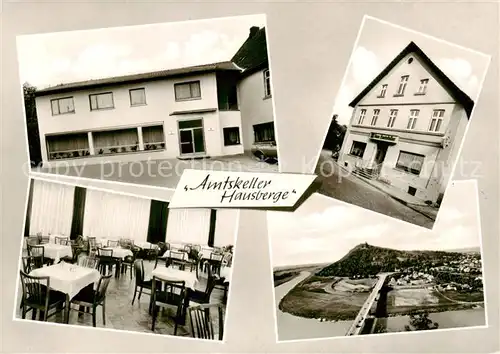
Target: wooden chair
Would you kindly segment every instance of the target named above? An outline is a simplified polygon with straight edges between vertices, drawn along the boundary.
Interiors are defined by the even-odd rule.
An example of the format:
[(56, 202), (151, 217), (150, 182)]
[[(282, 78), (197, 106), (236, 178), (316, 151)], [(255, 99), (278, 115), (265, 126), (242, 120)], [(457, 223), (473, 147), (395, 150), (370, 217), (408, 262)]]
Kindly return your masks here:
[(120, 245), (119, 241), (109, 240), (107, 242), (107, 247), (115, 248), (120, 246)]
[(210, 297), (213, 290), (216, 284), (216, 279), (213, 275), (211, 269), (212, 268), (208, 268), (208, 275), (206, 288), (203, 291), (195, 289), (190, 291), (189, 295), (190, 301), (192, 301), (198, 304), (203, 304), (210, 303)]
[[(135, 279), (135, 286), (132, 304), (133, 305), (135, 300), (138, 289), (139, 289), (138, 302), (145, 288), (149, 292), (145, 294), (151, 295), (152, 291), (152, 280), (145, 281), (144, 276), (144, 267), (143, 260), (139, 259), (134, 262)], [(151, 300), (150, 302), (150, 311), (151, 309)]]
[[(193, 306), (188, 308), (190, 323), (192, 337), (196, 338), (213, 340), (217, 339), (222, 341), (224, 329), (223, 304), (201, 304), (203, 305)], [(212, 317), (213, 310), (216, 310), (218, 318), (216, 324), (218, 330), (214, 330), (214, 325)], [(217, 331), (219, 336), (214, 335)]]
[(190, 265), (192, 269), (193, 265), (192, 264), (188, 259), (188, 255), (186, 252), (176, 251), (172, 251), (171, 249), (169, 257), (167, 259), (167, 266), (170, 265), (178, 265), (180, 270), (184, 270), (186, 266), (186, 265)]
[(46, 244), (50, 243), (50, 236), (41, 236), (39, 239), (39, 243), (42, 244)]
[(99, 259), (93, 256), (83, 256), (79, 258), (77, 264), (80, 266), (88, 268), (99, 269)]
[(127, 255), (121, 263), (121, 273), (126, 273), (128, 269), (129, 271), (130, 269), (130, 279), (132, 279), (133, 275), (133, 269), (135, 261), (135, 257), (133, 256)]
[(211, 252), (210, 257), (205, 264), (205, 271), (206, 273), (208, 267), (211, 267), (213, 272), (217, 274), (220, 274), (220, 269), (222, 264), (223, 254), (219, 253)]
[(113, 257), (113, 249), (97, 248), (97, 257), (99, 260), (99, 268), (101, 272), (101, 274), (107, 274), (108, 272), (112, 272), (113, 267), (116, 263), (116, 261)]
[(175, 324), (174, 329), (174, 335), (176, 335), (178, 326), (183, 320), (185, 315), (184, 310), (187, 289), (186, 289), (184, 281), (167, 281), (154, 276), (152, 280), (152, 288), (157, 290), (152, 292), (152, 297), (151, 301), (153, 314), (152, 315), (152, 331), (155, 331), (155, 325), (159, 310), (159, 308), (172, 307), (176, 308), (175, 314), (172, 318)]
[(69, 238), (67, 237), (55, 237), (54, 239), (54, 243), (57, 244), (64, 245), (62, 244), (67, 245), (68, 245), (69, 241)]
[(96, 239), (96, 237), (89, 237), (87, 238), (89, 255), (92, 255), (96, 254), (98, 246)]
[(70, 305), (72, 304), (80, 306), (78, 310), (70, 308), (72, 310), (79, 312), (79, 314), (83, 314), (87, 313), (87, 309), (91, 309), (93, 327), (96, 327), (96, 317), (97, 307), (100, 306), (102, 307), (102, 311), (103, 325), (106, 326), (105, 317), (105, 308), (106, 292), (112, 275), (110, 272), (109, 274), (101, 276), (98, 283), (96, 291), (95, 289), (94, 291), (93, 284), (83, 289), (71, 300)]
[[(66, 295), (57, 291), (50, 290), (50, 277), (42, 277), (30, 276), (21, 270), (20, 275), (22, 287), (22, 318), (25, 319), (28, 311), (32, 310), (32, 320), (36, 319), (37, 311), (40, 311), (39, 319), (46, 322), (48, 318), (63, 310), (66, 299)], [(55, 309), (56, 311), (49, 315), (49, 311)]]
[(46, 263), (46, 259), (44, 257), (44, 247), (40, 245), (34, 246), (32, 246), (28, 245), (28, 256), (29, 256), (33, 257), (34, 265), (35, 263), (35, 268), (40, 268)]
[(27, 246), (32, 246), (39, 245), (39, 237), (37, 236), (28, 236), (26, 242)]

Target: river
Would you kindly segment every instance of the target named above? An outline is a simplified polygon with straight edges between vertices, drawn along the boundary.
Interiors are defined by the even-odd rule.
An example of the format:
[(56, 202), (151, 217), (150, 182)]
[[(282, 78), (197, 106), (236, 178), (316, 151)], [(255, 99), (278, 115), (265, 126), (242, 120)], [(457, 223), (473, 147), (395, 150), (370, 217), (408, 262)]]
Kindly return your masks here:
[(277, 319), (278, 337), (279, 341), (306, 339), (311, 339), (326, 338), (345, 335), (353, 321), (321, 322), (318, 320), (295, 316), (291, 314), (283, 312), (278, 308), (279, 303), (286, 294), (299, 283), (310, 275), (310, 272), (302, 272), (299, 276), (275, 288), (276, 314)]
[[(281, 311), (278, 307), (281, 300), (285, 295), (299, 283), (312, 273), (303, 271), (299, 276), (275, 288), (276, 315), (279, 341), (327, 338), (332, 337), (343, 336), (347, 333), (352, 321), (322, 322), (316, 319), (312, 319), (295, 316)], [(471, 309), (467, 310), (450, 311), (437, 313), (432, 313), (428, 316), (434, 321), (439, 323), (439, 329), (476, 326), (480, 326), (485, 324), (485, 314), (484, 309)], [(404, 326), (408, 324), (409, 316), (395, 316), (387, 319), (387, 332), (399, 332), (404, 331)]]

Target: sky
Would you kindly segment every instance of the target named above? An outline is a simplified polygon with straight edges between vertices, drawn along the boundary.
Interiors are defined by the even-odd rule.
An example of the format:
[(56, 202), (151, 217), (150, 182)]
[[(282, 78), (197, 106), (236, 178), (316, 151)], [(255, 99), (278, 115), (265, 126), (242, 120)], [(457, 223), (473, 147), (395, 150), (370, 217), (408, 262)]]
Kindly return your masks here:
[(352, 110), (348, 105), (411, 41), (416, 43), (423, 51), (449, 78), (473, 100), (477, 101), (478, 94), (489, 64), (489, 56), (463, 48), (430, 36), (409, 30), (372, 18), (367, 18), (360, 32), (359, 39), (355, 45), (347, 69), (345, 80), (340, 88), (334, 104), (334, 114), (338, 114), (338, 121), (342, 124), (348, 124), (350, 119)]
[(293, 213), (283, 212), (268, 212), (268, 230), (271, 246), (271, 258), (273, 267), (318, 263), (336, 262), (357, 245), (366, 242), (371, 245), (404, 250), (454, 250), (480, 246), (480, 216), (478, 210), (478, 193), (475, 181), (454, 181), (448, 188), (433, 229), (431, 230), (326, 197), (315, 193)]
[(225, 61), (229, 61), (248, 37), (250, 26), (265, 27), (265, 15), (243, 16), (203, 20), (133, 26), (18, 36), (17, 42), (19, 69), (21, 83), (28, 82), (32, 85), (41, 88), (64, 83), (183, 67)]

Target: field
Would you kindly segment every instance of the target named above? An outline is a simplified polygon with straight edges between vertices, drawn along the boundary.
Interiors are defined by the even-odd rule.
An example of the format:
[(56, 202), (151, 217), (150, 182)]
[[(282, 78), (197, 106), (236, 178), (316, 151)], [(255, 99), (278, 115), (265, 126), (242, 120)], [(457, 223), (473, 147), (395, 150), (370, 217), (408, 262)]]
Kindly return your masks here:
[[(430, 313), (471, 308), (474, 304), (461, 303), (456, 301), (464, 301), (471, 302), (478, 298), (475, 294), (468, 295), (463, 293), (448, 291), (441, 293), (430, 287), (425, 288), (403, 289), (392, 290), (388, 293), (387, 304), (387, 311), (389, 316), (407, 314), (412, 311), (419, 310), (424, 310)], [(459, 300), (461, 299), (468, 299), (466, 300)]]
[(348, 280), (344, 278), (311, 276), (305, 280), (290, 291), (282, 300), (279, 305), (280, 310), (290, 313), (297, 316), (309, 318), (320, 318), (328, 320), (351, 320), (355, 318), (369, 294), (371, 287), (375, 281), (374, 279)]

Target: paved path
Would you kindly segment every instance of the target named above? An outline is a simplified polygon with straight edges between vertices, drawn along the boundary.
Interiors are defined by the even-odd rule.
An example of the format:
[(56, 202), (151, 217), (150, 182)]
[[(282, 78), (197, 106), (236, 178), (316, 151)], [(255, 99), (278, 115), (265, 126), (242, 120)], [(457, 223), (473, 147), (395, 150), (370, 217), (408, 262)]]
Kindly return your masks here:
[(379, 278), (372, 291), (360, 310), (358, 314), (353, 322), (346, 335), (346, 336), (359, 335), (359, 334), (363, 328), (364, 323), (369, 313), (369, 312), (373, 305), (388, 275), (389, 274), (386, 273), (379, 275)]
[[(364, 181), (353, 175), (349, 175), (333, 161), (320, 165), (321, 169), (317, 168), (316, 172), (322, 184), (319, 191), (322, 194), (351, 204), (380, 213), (420, 226), (428, 228), (433, 228), (434, 221), (396, 200), (387, 194), (370, 185)], [(325, 161), (323, 156), (320, 156), (320, 162)]]

